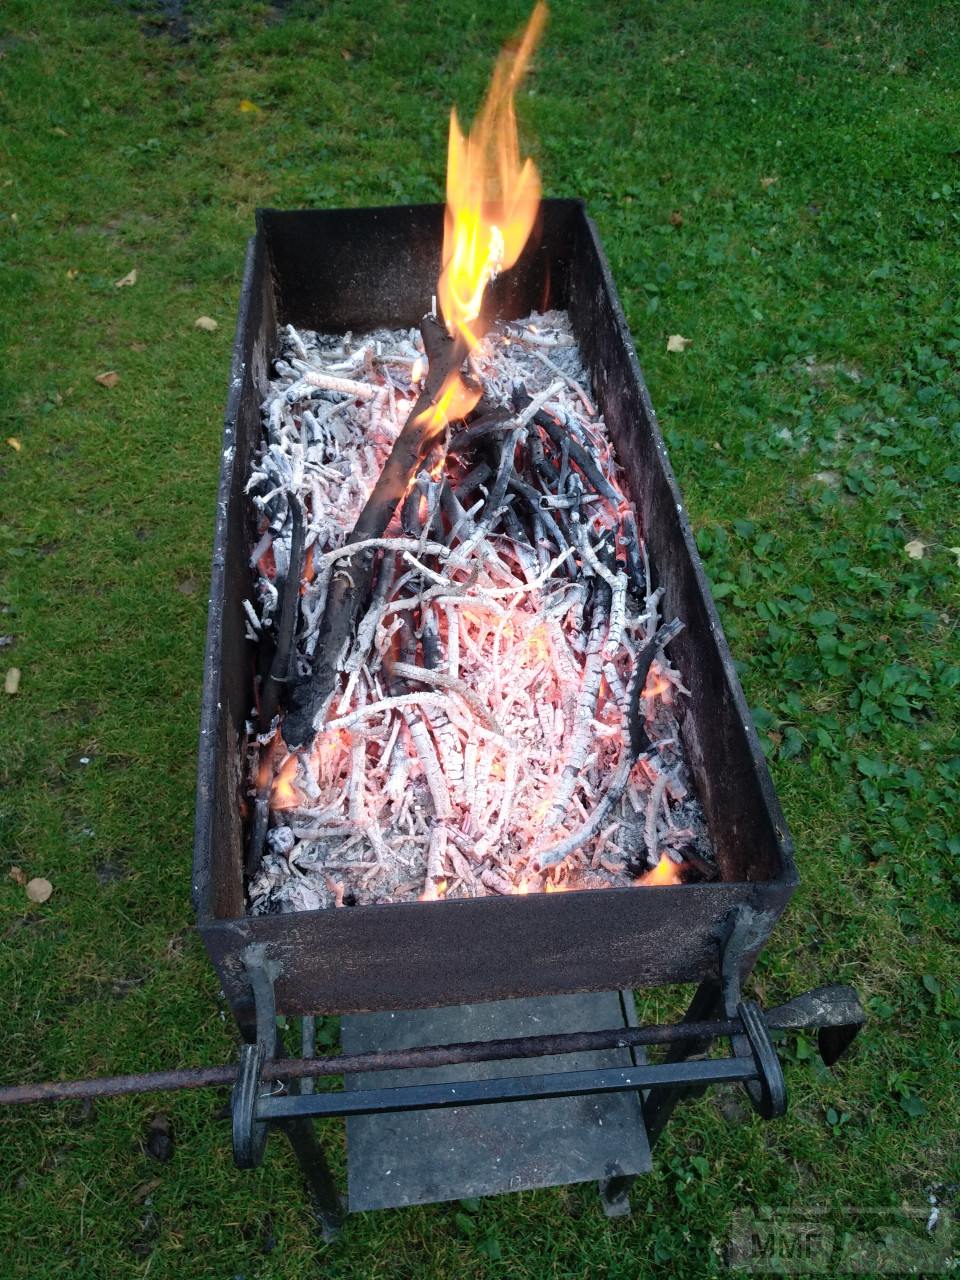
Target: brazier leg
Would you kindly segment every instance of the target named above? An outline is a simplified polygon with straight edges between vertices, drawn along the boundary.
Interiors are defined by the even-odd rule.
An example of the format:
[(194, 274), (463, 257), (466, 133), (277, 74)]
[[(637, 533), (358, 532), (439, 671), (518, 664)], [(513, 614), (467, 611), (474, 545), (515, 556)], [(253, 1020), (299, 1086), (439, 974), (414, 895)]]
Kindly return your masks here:
[(312, 1120), (299, 1118), (282, 1121), (280, 1125), (292, 1148), (307, 1188), (313, 1211), (325, 1241), (333, 1241), (339, 1233), (343, 1222), (343, 1205)]
[[(642, 1109), (649, 1145), (653, 1147), (670, 1118), (678, 1102), (685, 1098), (700, 1096), (708, 1087), (666, 1086), (650, 1088), (643, 1097)], [(615, 1175), (598, 1183), (603, 1211), (607, 1217), (627, 1216), (630, 1212), (629, 1192), (637, 1177)], [(720, 981), (716, 979), (707, 979), (700, 984), (682, 1021), (688, 1022), (714, 1019), (722, 1010), (723, 1005)], [(664, 1061), (673, 1062), (681, 1061), (704, 1052), (710, 1047), (707, 1040), (677, 1041), (669, 1047)]]
[[(330, 1241), (336, 1237), (342, 1225), (343, 1207), (335, 1182), (316, 1134), (313, 1120), (305, 1117), (291, 1117), (275, 1122), (289, 1141), (307, 1187), (312, 1208), (325, 1240)], [(277, 1025), (274, 985), (277, 969), (275, 963), (269, 960), (264, 948), (252, 945), (245, 949), (244, 962), (254, 997), (256, 1018), (255, 1028), (241, 1022), (241, 1034), (264, 1047), (268, 1060), (283, 1054), (283, 1036)], [(315, 1048), (315, 1020), (311, 1017), (303, 1019), (302, 1044), (304, 1053), (312, 1056)], [(287, 1084), (288, 1093), (313, 1092), (313, 1079), (306, 1090), (300, 1080), (292, 1080)]]
[[(311, 1118), (290, 1118), (279, 1123), (290, 1144), (306, 1185), (314, 1214), (325, 1241), (332, 1241), (338, 1236), (343, 1220), (343, 1204), (320, 1142), (316, 1134), (315, 1123)], [(304, 1056), (313, 1056), (315, 1045), (315, 1020), (311, 1017), (303, 1020), (302, 1041)], [(314, 1079), (288, 1081), (287, 1090), (292, 1094), (314, 1092)], [(277, 1031), (278, 1051), (282, 1052), (283, 1034)]]
[(636, 1175), (624, 1175), (620, 1174), (600, 1180), (598, 1186), (603, 1212), (609, 1218), (629, 1216), (631, 1212), (629, 1193), (633, 1185), (637, 1179)]
[[(314, 1058), (316, 1047), (316, 1021), (314, 1015), (302, 1017), (301, 1044), (301, 1057), (306, 1058)], [(315, 1083), (313, 1077), (305, 1077), (300, 1083), (300, 1091), (304, 1094), (313, 1093)]]
[[(629, 1216), (631, 1212), (629, 1193), (637, 1178), (636, 1174), (630, 1175), (611, 1170), (609, 1176), (599, 1180), (597, 1185), (604, 1214), (609, 1218)], [(628, 1027), (635, 1027), (639, 1025), (634, 994), (632, 990), (622, 989), (619, 993), (621, 1009), (624, 1025)], [(642, 1050), (633, 1049), (630, 1053), (635, 1064), (645, 1061)]]
[[(649, 1089), (643, 1097), (643, 1115), (649, 1143), (652, 1148), (668, 1122), (678, 1102), (685, 1098), (699, 1096), (706, 1091), (706, 1087), (674, 1086), (660, 1086)], [(685, 1022), (708, 1020), (718, 1017), (724, 1006), (720, 979), (710, 978), (700, 984), (684, 1017)], [(629, 1192), (637, 1177), (614, 1175), (598, 1183), (603, 1211), (607, 1217), (627, 1216), (630, 1212)], [(709, 1047), (709, 1040), (679, 1041), (669, 1046), (664, 1061), (677, 1062), (704, 1053)], [(631, 993), (621, 993), (627, 1025), (636, 1025), (636, 1016)]]
[[(705, 1092), (706, 1085), (699, 1087), (664, 1085), (648, 1090), (644, 1099), (643, 1112), (649, 1143), (653, 1147), (670, 1118), (678, 1102), (685, 1098), (696, 1097)], [(710, 978), (701, 982), (682, 1021), (688, 1022), (714, 1019), (719, 1016), (723, 1008), (721, 985), (718, 979)], [(710, 1045), (710, 1040), (691, 1040), (676, 1042), (669, 1046), (665, 1059), (669, 1062), (681, 1061), (706, 1052)]]
[[(719, 942), (719, 977), (706, 979), (700, 984), (683, 1021), (712, 1020), (723, 1014), (730, 1018), (736, 1016), (741, 997), (741, 984), (752, 967), (752, 956), (769, 934), (772, 923), (769, 917), (746, 906), (735, 908), (727, 919), (723, 935)], [(651, 1147), (656, 1143), (678, 1102), (683, 1099), (702, 1096), (707, 1086), (662, 1086), (648, 1090), (644, 1103), (644, 1118)], [(710, 1039), (675, 1042), (668, 1050), (665, 1061), (677, 1062), (705, 1054), (710, 1046)], [(733, 1046), (738, 1050), (737, 1037)]]

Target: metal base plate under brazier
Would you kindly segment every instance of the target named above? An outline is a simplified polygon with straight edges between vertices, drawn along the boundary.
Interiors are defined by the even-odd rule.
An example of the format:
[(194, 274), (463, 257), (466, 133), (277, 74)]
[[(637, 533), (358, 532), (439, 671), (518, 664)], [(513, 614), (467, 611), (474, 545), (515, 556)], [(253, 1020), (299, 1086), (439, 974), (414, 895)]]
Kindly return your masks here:
[[(353, 1211), (431, 1203), (645, 1173), (652, 1165), (638, 1093), (611, 1093), (348, 1118), (347, 1123), (349, 1209)], [(634, 1022), (631, 993), (605, 992), (593, 994), (527, 998), (405, 1012), (386, 1012), (344, 1016), (341, 1021), (341, 1049), (348, 1054), (460, 1042), (595, 1030)], [(603, 1051), (415, 1070), (371, 1072), (344, 1077), (347, 1089), (368, 1089), (630, 1066), (637, 1061), (628, 1048)]]

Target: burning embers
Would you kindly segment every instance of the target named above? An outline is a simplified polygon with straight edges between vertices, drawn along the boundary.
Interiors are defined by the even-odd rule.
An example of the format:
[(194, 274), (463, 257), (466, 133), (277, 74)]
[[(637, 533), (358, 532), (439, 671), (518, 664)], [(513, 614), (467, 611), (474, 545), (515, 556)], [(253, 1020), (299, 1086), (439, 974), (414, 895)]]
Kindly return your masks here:
[[(673, 708), (683, 684), (663, 651), (681, 624), (661, 617), (632, 508), (620, 488), (616, 464), (564, 316), (555, 313), (495, 331), (476, 347), (470, 364), (485, 394), (473, 417), (441, 436), (421, 460), (386, 534), (361, 550), (374, 553), (372, 587), (339, 660), (336, 689), (310, 747), (289, 753), (276, 731), (251, 740), (251, 774), (267, 780), (272, 826), (250, 892), (254, 911), (306, 909), (335, 904), (678, 882), (685, 864), (710, 875), (704, 824), (686, 778)], [(346, 543), (418, 394), (424, 362), (417, 331), (381, 332), (353, 341), (288, 331), (265, 409), (266, 447), (248, 485), (263, 531), (252, 558), (259, 571), (258, 600), (248, 606), (252, 639), (282, 630), (287, 581), (299, 582), (295, 652), (301, 670), (314, 658), (333, 579), (350, 574), (359, 549)]]
[(467, 139), (451, 117), (443, 267), (438, 287), (443, 322), (426, 315), (418, 332), (378, 332), (356, 340), (286, 330), (264, 411), (265, 443), (247, 487), (258, 515), (257, 600), (246, 603), (252, 639), (263, 641), (259, 707), (250, 733), (253, 805), (247, 861), (253, 910), (306, 909), (335, 904), (676, 882), (685, 861), (710, 875), (701, 813), (688, 791), (672, 707), (683, 686), (663, 652), (683, 624), (661, 617), (645, 551), (565, 316), (555, 313), (488, 333), (480, 314), (486, 284), (516, 261), (533, 226), (540, 195), (537, 171), (519, 156), (512, 96), (546, 16), (539, 4), (516, 48), (501, 55), (487, 101)]

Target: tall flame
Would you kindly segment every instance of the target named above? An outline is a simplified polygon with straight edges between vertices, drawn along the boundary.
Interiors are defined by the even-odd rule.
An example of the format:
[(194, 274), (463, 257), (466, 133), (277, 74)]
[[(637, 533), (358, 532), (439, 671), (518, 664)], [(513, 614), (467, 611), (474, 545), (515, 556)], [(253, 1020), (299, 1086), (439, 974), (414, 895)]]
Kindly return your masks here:
[(484, 288), (499, 272), (515, 264), (535, 223), (541, 189), (538, 171), (529, 157), (521, 163), (514, 103), (515, 90), (526, 69), (547, 17), (546, 4), (539, 0), (520, 39), (501, 50), (487, 97), (467, 137), (461, 131), (455, 107), (451, 112), (447, 169), (447, 196), (441, 276), (438, 283), (438, 298), (447, 328), (452, 335), (459, 332), (472, 348), (480, 339), (471, 326), (479, 318)]

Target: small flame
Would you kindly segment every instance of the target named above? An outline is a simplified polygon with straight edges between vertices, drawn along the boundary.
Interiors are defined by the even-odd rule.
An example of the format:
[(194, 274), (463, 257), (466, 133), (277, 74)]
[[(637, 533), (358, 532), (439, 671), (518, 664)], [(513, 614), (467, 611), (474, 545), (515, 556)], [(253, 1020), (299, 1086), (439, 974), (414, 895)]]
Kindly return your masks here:
[(529, 880), (526, 878), (522, 878), (517, 884), (514, 891), (518, 895), (525, 895), (529, 893), (531, 888)]
[(665, 695), (670, 688), (670, 681), (652, 665), (643, 692), (644, 699), (650, 699)]
[(274, 781), (271, 796), (270, 806), (272, 810), (284, 810), (298, 807), (302, 802), (302, 798), (293, 783), (297, 771), (298, 761), (297, 756), (291, 753), (283, 763)]
[(316, 579), (316, 569), (314, 561), (314, 555), (318, 544), (314, 543), (308, 549), (306, 555), (301, 580), (300, 593), (302, 597), (306, 592), (306, 587)]
[(471, 327), (479, 316), (485, 287), (499, 273), (515, 264), (533, 228), (540, 199), (540, 180), (536, 167), (528, 157), (521, 165), (514, 102), (515, 90), (526, 69), (547, 17), (546, 5), (539, 0), (517, 45), (502, 49), (485, 102), (467, 137), (461, 131), (455, 108), (451, 113), (448, 148), (447, 187), (442, 271), (438, 285), (438, 299), (449, 333), (459, 332), (472, 348), (480, 339)]
[(457, 371), (448, 378), (432, 409), (432, 418), (434, 425), (441, 429), (449, 422), (462, 418), (474, 408), (481, 398), (482, 388), (467, 384)]
[(531, 815), (532, 821), (539, 825), (546, 817), (551, 807), (552, 801), (549, 795), (536, 806)]
[(550, 656), (550, 649), (546, 627), (541, 624), (534, 628), (529, 634), (526, 642), (530, 650), (530, 658), (533, 665), (547, 660)]
[(415, 385), (419, 383), (423, 375), (423, 358), (418, 356), (414, 362), (411, 371), (411, 384)]
[(437, 881), (429, 881), (422, 892), (419, 896), (419, 900), (424, 902), (435, 901), (444, 898), (447, 890), (447, 881), (444, 879)]
[(646, 872), (635, 880), (635, 884), (642, 886), (653, 886), (677, 884), (683, 883), (679, 866), (665, 854), (662, 854), (656, 867)]

